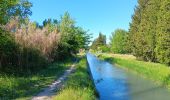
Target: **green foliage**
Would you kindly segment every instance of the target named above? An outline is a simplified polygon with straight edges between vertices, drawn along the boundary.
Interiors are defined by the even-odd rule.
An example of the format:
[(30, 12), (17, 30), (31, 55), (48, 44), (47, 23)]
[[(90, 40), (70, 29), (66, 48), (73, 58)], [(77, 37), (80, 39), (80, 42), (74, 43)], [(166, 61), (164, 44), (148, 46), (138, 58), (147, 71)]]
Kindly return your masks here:
[(61, 17), (61, 21), (59, 21), (58, 26), (57, 24), (59, 30), (60, 36), (61, 34), (61, 38), (59, 44), (59, 45), (56, 51), (54, 51), (56, 56), (55, 57), (56, 60), (60, 60), (64, 59), (69, 56), (73, 56), (72, 55), (77, 53), (79, 50), (80, 49), (86, 48), (84, 49), (86, 49), (90, 41), (89, 42), (90, 36), (90, 35), (80, 27), (76, 27), (75, 25), (75, 21), (71, 18), (68, 12), (67, 12)]
[(103, 52), (110, 52), (110, 47), (107, 45), (103, 45), (105, 46), (100, 46), (100, 50)]
[(155, 51), (156, 51), (156, 56), (159, 62), (160, 61), (162, 63), (169, 64), (170, 66), (170, 1), (168, 0), (161, 0), (161, 1), (160, 5), (161, 3), (160, 10), (158, 16), (157, 26), (156, 30), (157, 32), (156, 37), (157, 35), (157, 43)]
[(96, 50), (101, 50), (102, 45), (103, 46), (106, 46), (106, 36), (104, 35), (100, 32), (98, 38), (96, 38), (93, 42), (91, 46), (91, 49)]
[(27, 0), (1, 0), (0, 3), (0, 9), (1, 7), (0, 12), (0, 24), (4, 24), (8, 22), (9, 21), (11, 17), (18, 16), (21, 21), (23, 21), (24, 18), (29, 17), (27, 16), (32, 14), (31, 10), (30, 12), (30, 7), (32, 7), (32, 4)]
[(132, 22), (130, 24), (130, 30), (129, 28), (128, 38), (127, 36), (128, 40), (127, 43), (129, 51), (133, 53), (135, 55), (140, 55), (137, 53), (141, 53), (136, 51), (138, 51), (138, 50), (137, 46), (138, 48), (138, 44), (137, 43), (139, 42), (136, 42), (140, 40), (140, 37), (136, 35), (139, 35), (137, 34), (139, 25), (140, 24), (141, 16), (139, 7), (136, 7), (135, 10), (135, 12), (133, 16), (132, 17)]
[(111, 37), (110, 38), (111, 44), (110, 42), (111, 47), (111, 51), (115, 53), (128, 53), (127, 49), (126, 45), (127, 47), (127, 31), (126, 31), (122, 29), (119, 29), (115, 30), (115, 32), (113, 32)]
[(61, 18), (61, 23), (60, 21), (59, 27), (61, 34), (61, 40), (60, 44), (61, 43), (60, 45), (67, 51), (64, 52), (68, 54), (69, 57), (71, 53), (76, 52), (76, 47), (78, 47), (74, 45), (78, 45), (78, 42), (74, 39), (76, 39), (76, 34), (78, 34), (74, 31), (76, 31), (75, 28), (75, 21), (72, 19), (71, 18), (68, 12), (66, 12)]
[(169, 11), (170, 1), (168, 0), (138, 0), (139, 5), (137, 6), (135, 10), (135, 14), (132, 17), (132, 23), (130, 24), (130, 28), (129, 32), (128, 37), (129, 50), (136, 56), (140, 59), (147, 61), (159, 62), (164, 63), (169, 65), (170, 63), (170, 48), (170, 40), (169, 36), (170, 32), (169, 29), (170, 15)]

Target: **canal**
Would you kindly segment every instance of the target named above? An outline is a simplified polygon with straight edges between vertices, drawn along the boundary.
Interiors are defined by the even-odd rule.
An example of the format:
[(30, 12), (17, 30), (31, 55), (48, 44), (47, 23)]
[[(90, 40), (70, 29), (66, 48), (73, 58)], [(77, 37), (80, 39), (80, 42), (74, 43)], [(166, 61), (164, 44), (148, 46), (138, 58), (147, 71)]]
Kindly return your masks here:
[(100, 60), (95, 56), (89, 53), (87, 53), (87, 60), (95, 86), (98, 92), (100, 97), (98, 98), (101, 100), (170, 100), (170, 92), (165, 88), (161, 86), (157, 85), (152, 81), (151, 81), (133, 73), (131, 73), (123, 69), (120, 69), (120, 68), (105, 61)]

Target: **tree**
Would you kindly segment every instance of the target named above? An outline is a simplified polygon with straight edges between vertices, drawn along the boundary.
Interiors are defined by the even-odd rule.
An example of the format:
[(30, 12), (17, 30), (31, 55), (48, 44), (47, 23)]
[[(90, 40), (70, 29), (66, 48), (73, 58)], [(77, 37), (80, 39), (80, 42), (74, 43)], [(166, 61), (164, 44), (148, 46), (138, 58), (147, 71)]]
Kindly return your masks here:
[(138, 59), (141, 59), (147, 61), (159, 62), (167, 64), (169, 64), (170, 62), (169, 54), (170, 55), (169, 49), (170, 45), (169, 38), (170, 34), (169, 30), (170, 24), (169, 26), (170, 18), (170, 11), (169, 13), (170, 1), (168, 0), (138, 0), (138, 4), (140, 4), (136, 7), (135, 12), (132, 18), (132, 22), (130, 25), (130, 27), (128, 37), (129, 48), (134, 55), (137, 56)]
[(111, 44), (110, 42), (111, 47), (111, 51), (113, 51), (115, 53), (127, 53), (127, 47), (126, 49), (127, 41), (127, 31), (126, 31), (122, 29), (118, 29), (116, 30), (114, 31), (116, 32), (113, 32), (111, 37), (110, 38)]
[(157, 40), (156, 45), (155, 52), (156, 50), (156, 56), (159, 62), (164, 63), (170, 65), (170, 1), (168, 0), (159, 0), (161, 1), (160, 4), (161, 4), (160, 9), (158, 14), (158, 18), (156, 32), (157, 32), (156, 37), (157, 35), (156, 42)]
[(102, 46), (106, 46), (106, 36), (104, 35), (100, 32), (98, 38), (96, 38), (93, 42), (91, 46), (91, 49), (95, 50), (102, 47)]
[(61, 19), (59, 22), (58, 20), (57, 27), (61, 37), (59, 44), (59, 45), (56, 51), (54, 51), (56, 56), (55, 55), (56, 60), (61, 60), (67, 58), (65, 57), (69, 57), (75, 54), (79, 51), (80, 48), (87, 48), (87, 45), (88, 47), (90, 37), (88, 33), (87, 35), (87, 31), (84, 31), (82, 28), (75, 26), (75, 20), (74, 20), (71, 18), (69, 13), (67, 11), (62, 17), (61, 15)]
[(0, 3), (0, 9), (1, 7), (0, 12), (0, 24), (3, 25), (1, 24), (5, 24), (11, 19), (9, 18), (18, 16), (21, 22), (22, 21), (23, 21), (24, 18), (29, 17), (27, 16), (32, 14), (31, 10), (30, 12), (30, 7), (32, 7), (32, 4), (27, 0), (1, 0)]
[(131, 48), (129, 48), (132, 53), (133, 54), (139, 58), (142, 59), (144, 59), (145, 54), (144, 56), (144, 54), (145, 50), (143, 50), (147, 47), (147, 43), (145, 39), (146, 39), (145, 37), (146, 35), (144, 34), (148, 34), (144, 31), (147, 29), (146, 22), (145, 24), (147, 16), (146, 18), (145, 15), (147, 14), (143, 14), (146, 12), (146, 8), (148, 1), (149, 0), (138, 0), (138, 4), (140, 4), (135, 8), (135, 12), (133, 16), (132, 17), (132, 24), (131, 22), (128, 36), (128, 43), (130, 44), (129, 47)]
[(67, 12), (66, 11), (62, 17), (61, 15), (61, 19), (60, 22), (58, 26), (59, 26), (59, 31), (61, 35), (61, 40), (59, 46), (59, 52), (57, 52), (56, 59), (64, 59), (64, 57), (66, 57), (70, 56), (76, 52), (77, 52), (76, 47), (78, 46), (78, 42), (76, 40), (76, 35), (75, 24), (74, 26), (75, 22), (72, 18), (71, 18), (69, 13)]
[(128, 42), (127, 40), (128, 44), (126, 45), (128, 45), (128, 49), (132, 54), (137, 55), (139, 54), (136, 54), (138, 50), (137, 40), (139, 40), (138, 37), (139, 37), (138, 34), (139, 25), (141, 21), (141, 12), (139, 7), (136, 7), (135, 10), (135, 12), (133, 16), (132, 17), (132, 22), (130, 23), (130, 27), (128, 35), (127, 39), (128, 37)]

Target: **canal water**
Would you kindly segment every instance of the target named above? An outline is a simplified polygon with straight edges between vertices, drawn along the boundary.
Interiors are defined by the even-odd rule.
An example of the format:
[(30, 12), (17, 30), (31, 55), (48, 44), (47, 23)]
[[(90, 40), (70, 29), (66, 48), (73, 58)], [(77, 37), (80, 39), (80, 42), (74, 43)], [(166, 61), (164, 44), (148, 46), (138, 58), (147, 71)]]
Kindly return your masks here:
[(100, 60), (95, 56), (89, 53), (87, 53), (87, 59), (92, 76), (95, 85), (100, 97), (98, 98), (101, 100), (170, 100), (170, 93), (167, 89), (162, 87), (155, 84), (151, 81), (134, 74), (127, 71), (119, 68), (105, 61)]

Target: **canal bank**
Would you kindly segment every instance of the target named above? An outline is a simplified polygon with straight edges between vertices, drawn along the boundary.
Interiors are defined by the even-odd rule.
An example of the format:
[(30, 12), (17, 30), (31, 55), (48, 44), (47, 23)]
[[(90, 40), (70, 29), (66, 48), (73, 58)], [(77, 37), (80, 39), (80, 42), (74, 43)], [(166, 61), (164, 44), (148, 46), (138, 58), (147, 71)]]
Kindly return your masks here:
[(99, 60), (98, 58), (93, 55), (88, 53), (87, 56), (87, 60), (89, 64), (90, 71), (93, 78), (93, 81), (100, 96), (100, 100), (114, 100), (112, 99), (119, 100), (169, 100), (170, 96), (170, 92), (165, 88), (158, 85), (156, 85), (151, 81), (134, 74), (127, 71), (109, 63), (104, 61)]
[(87, 67), (86, 62), (87, 62), (84, 56), (80, 58), (79, 62), (75, 65), (75, 69), (76, 69), (74, 73), (73, 73), (69, 76), (68, 77), (67, 81), (65, 81), (64, 87), (60, 90), (59, 89), (53, 97), (52, 100), (96, 100), (95, 92), (95, 88), (89, 75), (87, 72)]

